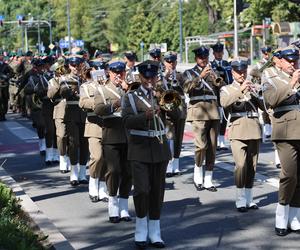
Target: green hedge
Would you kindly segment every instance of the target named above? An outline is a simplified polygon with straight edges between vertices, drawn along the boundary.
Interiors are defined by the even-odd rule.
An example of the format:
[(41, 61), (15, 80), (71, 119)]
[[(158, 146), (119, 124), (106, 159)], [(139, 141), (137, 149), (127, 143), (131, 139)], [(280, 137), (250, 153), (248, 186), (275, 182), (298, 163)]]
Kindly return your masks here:
[(29, 226), (29, 219), (24, 213), (21, 209), (20, 203), (11, 190), (7, 186), (0, 182), (0, 249), (15, 250), (34, 250), (45, 249), (41, 243), (44, 240), (48, 237), (43, 237), (36, 234)]

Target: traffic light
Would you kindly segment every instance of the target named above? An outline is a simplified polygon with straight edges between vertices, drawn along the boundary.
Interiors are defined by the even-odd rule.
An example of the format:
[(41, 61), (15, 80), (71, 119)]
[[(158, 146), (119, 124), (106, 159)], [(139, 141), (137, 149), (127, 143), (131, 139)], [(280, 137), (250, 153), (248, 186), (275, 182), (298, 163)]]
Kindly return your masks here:
[(242, 11), (250, 6), (250, 4), (245, 2), (243, 1), (245, 0), (236, 0), (236, 11), (238, 16)]

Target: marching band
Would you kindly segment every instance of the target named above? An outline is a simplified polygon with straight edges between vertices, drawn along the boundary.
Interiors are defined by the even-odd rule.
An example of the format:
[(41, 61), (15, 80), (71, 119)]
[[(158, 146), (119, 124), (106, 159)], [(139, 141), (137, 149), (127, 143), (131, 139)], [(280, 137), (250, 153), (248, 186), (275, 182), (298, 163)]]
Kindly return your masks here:
[[(181, 73), (177, 69), (177, 52), (169, 51), (163, 55), (158, 47), (149, 52), (152, 58), (136, 65), (137, 57), (133, 51), (125, 51), (124, 58), (106, 61), (98, 55), (90, 61), (86, 52), (80, 51), (58, 58), (49, 56), (35, 57), (29, 52), (23, 56), (13, 56), (8, 63), (4, 62), (2, 51), (0, 58), (0, 120), (5, 121), (9, 103), (11, 110), (30, 118), (39, 138), (39, 149), (47, 165), (57, 162), (61, 173), (70, 175), (70, 185), (75, 188), (79, 185), (88, 185), (88, 191), (91, 202), (106, 202), (108, 211), (108, 219), (111, 223), (130, 222), (132, 218), (128, 211), (128, 200), (133, 185), (133, 198), (136, 216), (135, 223), (135, 244), (138, 249), (145, 249), (148, 243), (157, 248), (165, 248), (160, 229), (160, 218), (165, 188), (165, 179), (181, 174), (180, 156), (186, 121), (190, 122), (194, 133), (195, 161), (193, 172), (193, 181), (197, 191), (205, 189), (211, 192), (217, 191), (213, 178), (217, 149), (226, 150), (225, 134), (227, 130), (235, 166), (234, 175), (236, 190), (235, 204), (238, 212), (246, 212), (250, 209), (258, 209), (258, 205), (253, 201), (253, 186), (261, 140), (270, 137), (274, 144), (278, 155), (277, 163), (281, 169), (278, 203), (275, 218), (275, 233), (279, 236), (285, 236), (291, 231), (300, 233), (300, 115), (299, 110), (300, 88), (299, 49), (296, 43), (285, 48), (279, 48), (274, 51), (269, 47), (263, 48), (264, 59), (249, 71), (249, 60), (244, 57), (235, 57), (229, 63), (223, 59), (224, 45), (218, 42), (212, 46), (214, 60), (209, 62), (209, 47), (201, 46), (193, 50), (195, 57), (196, 66)], [(264, 127), (263, 131), (259, 120), (260, 109), (264, 115)], [(85, 176), (88, 167), (89, 179)]]

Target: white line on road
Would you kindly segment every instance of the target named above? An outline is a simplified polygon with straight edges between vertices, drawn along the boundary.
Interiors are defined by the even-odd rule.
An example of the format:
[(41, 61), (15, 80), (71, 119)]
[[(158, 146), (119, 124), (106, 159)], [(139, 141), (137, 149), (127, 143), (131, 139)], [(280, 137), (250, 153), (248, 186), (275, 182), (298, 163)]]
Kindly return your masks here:
[(13, 134), (22, 140), (27, 141), (25, 140), (30, 140), (31, 143), (33, 141), (31, 140), (36, 140), (38, 139), (37, 134), (33, 131), (21, 125), (20, 123), (12, 121), (8, 121), (4, 123), (4, 126)]

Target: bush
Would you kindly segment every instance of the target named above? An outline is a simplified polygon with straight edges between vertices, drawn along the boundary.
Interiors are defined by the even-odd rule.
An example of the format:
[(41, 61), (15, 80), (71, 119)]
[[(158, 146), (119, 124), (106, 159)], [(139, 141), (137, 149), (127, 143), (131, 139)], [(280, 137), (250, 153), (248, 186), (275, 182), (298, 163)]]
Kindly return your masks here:
[(30, 220), (21, 209), (20, 201), (14, 195), (11, 189), (10, 190), (7, 186), (0, 182), (0, 248), (10, 250), (34, 250), (45, 249), (41, 243), (44, 240), (48, 237), (42, 237), (36, 234), (28, 225)]

